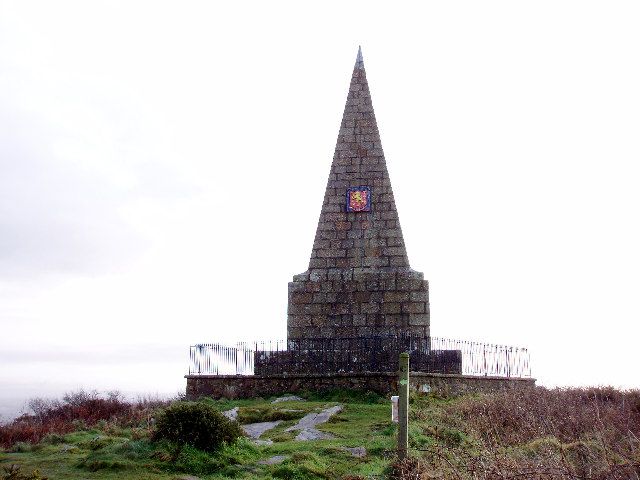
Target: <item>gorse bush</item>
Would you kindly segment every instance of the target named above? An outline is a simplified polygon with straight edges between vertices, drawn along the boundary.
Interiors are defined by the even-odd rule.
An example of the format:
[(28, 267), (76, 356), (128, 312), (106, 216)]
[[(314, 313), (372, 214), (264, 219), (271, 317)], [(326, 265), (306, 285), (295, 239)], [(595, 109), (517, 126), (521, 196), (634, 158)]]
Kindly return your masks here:
[(174, 404), (162, 411), (158, 417), (153, 435), (154, 440), (166, 440), (183, 445), (189, 445), (203, 451), (212, 452), (217, 450), (225, 443), (229, 444), (235, 442), (243, 433), (238, 423), (227, 418), (210, 405), (200, 402), (181, 402)]

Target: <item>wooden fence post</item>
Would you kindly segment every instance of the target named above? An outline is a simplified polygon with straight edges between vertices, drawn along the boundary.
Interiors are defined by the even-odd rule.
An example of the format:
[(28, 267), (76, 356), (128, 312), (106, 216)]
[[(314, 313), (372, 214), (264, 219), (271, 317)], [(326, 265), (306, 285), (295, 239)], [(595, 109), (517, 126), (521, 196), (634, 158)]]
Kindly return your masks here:
[(400, 460), (406, 459), (408, 448), (408, 422), (409, 378), (409, 354), (405, 352), (400, 354), (399, 363), (399, 378), (398, 383), (399, 393), (398, 408), (399, 420), (398, 443), (398, 456)]

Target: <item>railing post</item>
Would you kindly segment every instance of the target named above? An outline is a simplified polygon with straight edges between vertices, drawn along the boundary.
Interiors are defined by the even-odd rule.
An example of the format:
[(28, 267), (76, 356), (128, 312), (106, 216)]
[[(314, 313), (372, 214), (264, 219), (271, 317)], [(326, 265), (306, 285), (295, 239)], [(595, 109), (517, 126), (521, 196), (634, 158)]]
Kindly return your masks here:
[(399, 378), (398, 382), (399, 396), (398, 410), (399, 418), (398, 445), (398, 457), (400, 461), (406, 458), (408, 449), (408, 428), (409, 372), (409, 355), (406, 351), (400, 354), (399, 363)]

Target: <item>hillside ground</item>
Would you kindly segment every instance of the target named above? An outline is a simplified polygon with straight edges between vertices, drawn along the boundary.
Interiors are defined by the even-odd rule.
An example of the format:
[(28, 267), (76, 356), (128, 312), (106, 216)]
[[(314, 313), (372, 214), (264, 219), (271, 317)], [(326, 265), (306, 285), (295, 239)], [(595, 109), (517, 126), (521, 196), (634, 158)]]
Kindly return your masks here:
[[(103, 398), (95, 394), (75, 393), (58, 402), (31, 402), (35, 414), (0, 427), (0, 479), (178, 479), (193, 476), (203, 479), (356, 479), (371, 478), (424, 479), (431, 478), (636, 479), (640, 478), (640, 392), (623, 392), (613, 389), (589, 389), (551, 390), (537, 388), (528, 392), (510, 392), (449, 398), (430, 396), (412, 396), (410, 408), (410, 459), (401, 463), (395, 461), (396, 426), (390, 420), (390, 401), (376, 395), (353, 392), (335, 392), (305, 395), (305, 401), (291, 401), (272, 404), (271, 399), (204, 401), (222, 412), (238, 406), (239, 422), (244, 423), (282, 419), (281, 423), (260, 438), (273, 443), (258, 445), (244, 438), (214, 454), (151, 440), (155, 414), (166, 405), (161, 402), (128, 403), (117, 397)], [(326, 440), (295, 441), (295, 433), (284, 431), (306, 413), (319, 411), (338, 404), (345, 408), (317, 429), (333, 434), (334, 438)], [(358, 458), (347, 448), (364, 447), (366, 455)], [(267, 464), (275, 456), (281, 463)]]

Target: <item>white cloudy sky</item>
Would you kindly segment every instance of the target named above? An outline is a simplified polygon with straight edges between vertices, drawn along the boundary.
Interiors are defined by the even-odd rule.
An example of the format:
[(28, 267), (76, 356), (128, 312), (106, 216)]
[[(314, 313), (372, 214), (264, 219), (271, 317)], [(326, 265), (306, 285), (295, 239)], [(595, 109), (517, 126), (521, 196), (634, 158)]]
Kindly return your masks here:
[(640, 7), (637, 2), (609, 1), (317, 2), (314, 7), (298, 2), (0, 1), (0, 407), (35, 394), (55, 395), (76, 387), (169, 393), (183, 390), (189, 344), (221, 338), (283, 337), (286, 329), (286, 282), (306, 268), (357, 46), (362, 44), (370, 87), (412, 266), (431, 282), (432, 330), (435, 335), (529, 346), (536, 378), (544, 385), (609, 384), (640, 388), (636, 348), (640, 317), (639, 133), (640, 129)]

